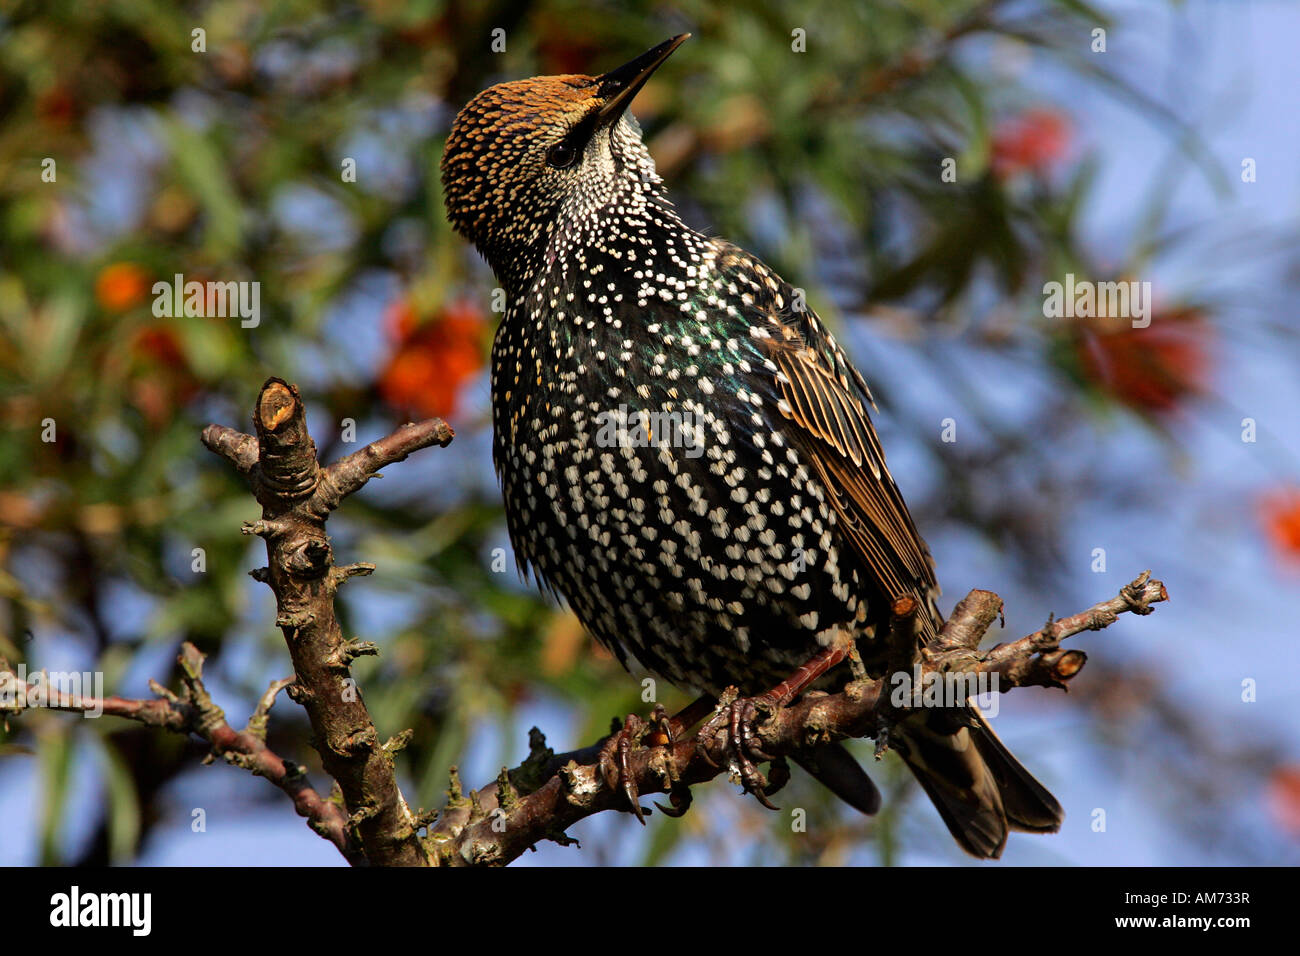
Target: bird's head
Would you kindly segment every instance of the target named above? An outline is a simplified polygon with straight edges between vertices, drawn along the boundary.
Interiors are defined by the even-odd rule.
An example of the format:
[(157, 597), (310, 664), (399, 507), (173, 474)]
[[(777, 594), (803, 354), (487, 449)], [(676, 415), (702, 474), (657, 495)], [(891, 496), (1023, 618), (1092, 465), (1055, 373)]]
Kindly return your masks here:
[(621, 67), (600, 76), (570, 75), (538, 77), (498, 84), (477, 95), (456, 115), (440, 165), (449, 221), (483, 253), (499, 275), (508, 271), (512, 260), (540, 247), (559, 221), (579, 222), (612, 201), (624, 202), (661, 186), (636, 122), (627, 113), (628, 106), (651, 75), (689, 35), (684, 33), (659, 45)]

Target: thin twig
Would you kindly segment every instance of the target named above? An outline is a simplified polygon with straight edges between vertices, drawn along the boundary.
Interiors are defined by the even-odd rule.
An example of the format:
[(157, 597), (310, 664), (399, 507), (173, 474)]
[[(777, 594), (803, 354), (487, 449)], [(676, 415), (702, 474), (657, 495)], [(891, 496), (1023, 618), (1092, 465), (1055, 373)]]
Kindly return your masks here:
[(34, 707), (93, 716), (100, 714), (128, 719), (181, 734), (199, 736), (211, 745), (212, 754), (265, 778), (289, 796), (298, 812), (318, 834), (331, 842), (349, 861), (360, 862), (361, 854), (348, 835), (348, 816), (339, 805), (323, 797), (310, 785), (302, 768), (276, 754), (265, 744), (265, 716), (275, 692), (292, 680), (274, 682), (243, 732), (230, 727), (221, 708), (214, 703), (202, 679), (203, 656), (192, 644), (185, 642), (179, 657), (183, 687), (178, 695), (151, 681), (151, 687), (158, 696), (148, 699), (130, 699), (114, 696), (100, 698), (56, 690), (21, 680), (5, 661), (0, 661), (0, 711), (15, 716)]

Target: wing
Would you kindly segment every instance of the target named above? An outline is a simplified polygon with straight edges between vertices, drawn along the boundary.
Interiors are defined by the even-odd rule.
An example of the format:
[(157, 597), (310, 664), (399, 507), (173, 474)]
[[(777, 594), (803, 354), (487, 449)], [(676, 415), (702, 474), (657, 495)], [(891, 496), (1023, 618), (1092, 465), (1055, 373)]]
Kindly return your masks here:
[(812, 310), (795, 308), (800, 301), (795, 290), (742, 250), (730, 246), (718, 259), (744, 293), (745, 313), (751, 325), (751, 337), (774, 371), (778, 408), (789, 424), (788, 437), (806, 455), (827, 491), (841, 527), (882, 595), (888, 601), (905, 594), (916, 596), (930, 613), (923, 617), (922, 638), (932, 639), (942, 619), (933, 600), (939, 592), (931, 556), (886, 465), (884, 454), (866, 408), (874, 405), (868, 386)]

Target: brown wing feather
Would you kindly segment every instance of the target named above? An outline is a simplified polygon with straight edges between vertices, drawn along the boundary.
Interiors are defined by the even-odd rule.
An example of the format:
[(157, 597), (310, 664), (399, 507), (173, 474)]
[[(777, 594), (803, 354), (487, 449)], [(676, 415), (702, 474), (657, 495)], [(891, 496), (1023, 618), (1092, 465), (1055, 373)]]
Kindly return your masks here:
[[(805, 447), (821, 482), (829, 490), (831, 503), (845, 531), (873, 575), (881, 591), (891, 598), (906, 594), (918, 596), (929, 609), (938, 590), (931, 557), (886, 466), (881, 445), (862, 402), (842, 376), (836, 376), (822, 355), (807, 345), (802, 336), (783, 322), (771, 337), (763, 340), (778, 371), (776, 378), (784, 402), (780, 410), (803, 432)], [(938, 622), (937, 609), (924, 622), (924, 637), (932, 637)]]

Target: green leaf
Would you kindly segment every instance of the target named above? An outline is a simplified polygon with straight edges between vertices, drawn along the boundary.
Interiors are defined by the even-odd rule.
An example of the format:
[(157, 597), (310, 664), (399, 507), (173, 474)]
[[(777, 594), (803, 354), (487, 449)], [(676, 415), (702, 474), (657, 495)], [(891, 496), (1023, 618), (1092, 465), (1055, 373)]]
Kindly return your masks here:
[(241, 243), (243, 214), (241, 200), (230, 177), (231, 157), (219, 151), (215, 136), (202, 134), (183, 121), (169, 116), (161, 116), (159, 122), (165, 140), (170, 148), (173, 167), (178, 178), (194, 195), (203, 213), (205, 225), (203, 250), (209, 257), (220, 260), (229, 258), (237, 253)]
[(115, 864), (127, 862), (132, 858), (138, 844), (141, 826), (141, 814), (137, 791), (129, 768), (109, 741), (101, 738), (99, 742), (104, 763), (107, 793), (107, 829), (110, 861)]

